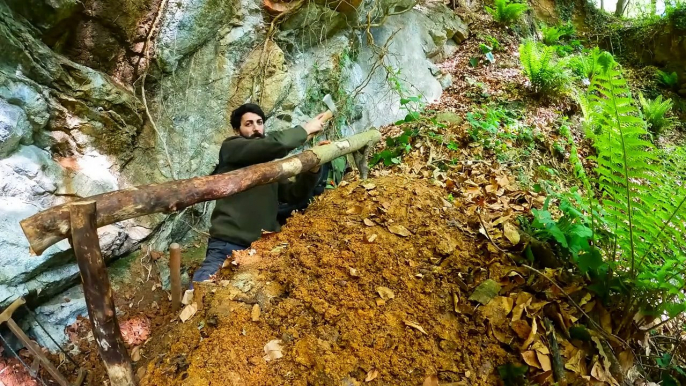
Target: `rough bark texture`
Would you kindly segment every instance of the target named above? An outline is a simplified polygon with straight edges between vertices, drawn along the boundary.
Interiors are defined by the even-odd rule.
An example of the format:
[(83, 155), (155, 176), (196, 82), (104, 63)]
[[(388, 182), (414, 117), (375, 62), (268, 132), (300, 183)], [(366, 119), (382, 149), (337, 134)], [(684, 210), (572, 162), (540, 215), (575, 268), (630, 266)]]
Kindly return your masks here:
[(135, 386), (135, 379), (130, 357), (123, 341), (117, 319), (112, 292), (104, 260), (101, 254), (96, 224), (96, 201), (89, 200), (72, 203), (69, 207), (71, 230), (71, 240), (83, 283), (84, 293), (94, 336), (98, 344), (99, 351), (109, 375), (111, 386)]
[(251, 166), (224, 174), (198, 177), (110, 192), (54, 207), (38, 213), (24, 220), (20, 223), (34, 253), (40, 254), (50, 246), (69, 236), (71, 228), (69, 207), (79, 202), (94, 201), (97, 206), (97, 227), (153, 213), (177, 211), (197, 203), (224, 198), (257, 186), (293, 176), (341, 156), (375, 143), (380, 139), (380, 133), (375, 129), (323, 146), (318, 146), (299, 154), (284, 159)]
[(172, 306), (172, 312), (176, 312), (179, 310), (181, 302), (181, 288), (180, 271), (181, 253), (179, 244), (175, 243), (170, 245), (170, 258), (169, 262), (170, 268), (171, 288)]

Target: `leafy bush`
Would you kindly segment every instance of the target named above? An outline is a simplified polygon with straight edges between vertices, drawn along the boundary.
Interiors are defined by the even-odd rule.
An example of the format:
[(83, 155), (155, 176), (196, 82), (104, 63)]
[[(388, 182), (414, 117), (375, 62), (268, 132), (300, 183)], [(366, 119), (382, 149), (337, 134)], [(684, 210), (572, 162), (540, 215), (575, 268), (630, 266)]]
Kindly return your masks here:
[(400, 163), (403, 155), (407, 153), (411, 150), (411, 140), (419, 134), (419, 129), (406, 129), (402, 134), (396, 137), (388, 137), (386, 140), (386, 149), (372, 156), (369, 162), (369, 166), (372, 167), (381, 162), (386, 166), (396, 165)]
[(676, 72), (668, 73), (657, 69), (656, 76), (659, 84), (670, 89), (676, 89), (678, 85), (678, 77)]
[(491, 47), (493, 52), (497, 52), (501, 50), (502, 46), (498, 39), (490, 35), (484, 37), (484, 41), (485, 40), (487, 45)]
[(510, 25), (519, 19), (524, 12), (528, 9), (527, 5), (518, 3), (511, 3), (510, 0), (495, 0), (494, 3), (495, 8), (485, 7), (486, 11), (493, 16), (494, 19), (499, 23), (506, 25)]
[(566, 91), (570, 84), (570, 75), (563, 62), (557, 61), (555, 57), (554, 48), (536, 44), (531, 40), (527, 40), (519, 47), (520, 59), (525, 74), (528, 78), (534, 93), (540, 96), (551, 96)]
[(671, 110), (673, 106), (673, 103), (671, 99), (663, 100), (662, 94), (653, 100), (645, 99), (641, 92), (639, 95), (639, 100), (641, 105), (643, 116), (650, 130), (657, 135), (667, 131), (676, 125), (677, 121), (674, 117), (668, 117), (667, 115)]

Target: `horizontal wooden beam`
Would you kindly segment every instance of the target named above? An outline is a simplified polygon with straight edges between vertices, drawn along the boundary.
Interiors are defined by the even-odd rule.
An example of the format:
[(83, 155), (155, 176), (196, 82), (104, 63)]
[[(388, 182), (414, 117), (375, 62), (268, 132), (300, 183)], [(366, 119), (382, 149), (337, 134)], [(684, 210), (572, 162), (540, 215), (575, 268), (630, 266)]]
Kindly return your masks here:
[[(128, 219), (156, 213), (170, 213), (198, 203), (227, 197), (259, 185), (267, 184), (281, 179), (291, 177), (316, 166), (324, 164), (336, 158), (362, 149), (379, 141), (381, 137), (377, 130), (370, 130), (327, 145), (314, 147), (299, 154), (279, 160), (251, 166), (223, 174), (198, 177), (142, 186), (110, 192), (73, 201), (95, 201), (97, 208), (97, 228)], [(34, 254), (40, 255), (50, 246), (68, 237), (71, 233), (70, 208), (71, 202), (47, 209), (21, 221), (20, 224)]]

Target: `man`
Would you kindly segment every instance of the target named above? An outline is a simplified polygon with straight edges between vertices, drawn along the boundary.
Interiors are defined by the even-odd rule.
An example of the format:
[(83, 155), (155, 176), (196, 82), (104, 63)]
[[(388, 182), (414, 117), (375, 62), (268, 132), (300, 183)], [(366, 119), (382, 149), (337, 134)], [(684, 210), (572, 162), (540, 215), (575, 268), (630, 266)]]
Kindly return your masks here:
[[(218, 272), (226, 258), (231, 255), (233, 251), (245, 249), (261, 236), (263, 230), (275, 232), (280, 230), (277, 215), (279, 202), (295, 203), (307, 197), (319, 179), (319, 166), (298, 175), (295, 182), (281, 181), (255, 187), (229, 197), (217, 200), (215, 208), (211, 216), (210, 236), (205, 260), (192, 277), (194, 282), (208, 280), (210, 276)], [(265, 136), (264, 131), (265, 115), (259, 106), (254, 104), (244, 104), (233, 111), (230, 120), (232, 126), (237, 135), (227, 138), (222, 144), (219, 154), (219, 162), (212, 174), (224, 173), (252, 165), (271, 161), (285, 156), (292, 150), (303, 144), (310, 136), (322, 130), (323, 122), (321, 114), (306, 124)]]

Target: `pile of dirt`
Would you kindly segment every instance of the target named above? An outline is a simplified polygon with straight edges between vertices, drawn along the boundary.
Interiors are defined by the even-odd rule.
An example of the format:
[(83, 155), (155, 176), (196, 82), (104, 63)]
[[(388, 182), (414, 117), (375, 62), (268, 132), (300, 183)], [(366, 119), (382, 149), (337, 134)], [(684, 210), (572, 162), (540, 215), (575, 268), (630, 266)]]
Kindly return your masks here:
[(495, 384), (497, 377), (496, 367), (514, 359), (492, 336), (483, 317), (475, 310), (478, 303), (467, 300), (474, 287), (488, 279), (498, 280), (509, 272), (501, 254), (493, 254), (472, 239), (465, 237), (458, 228), (471, 226), (462, 211), (444, 199), (446, 192), (423, 179), (395, 176), (347, 184), (318, 198), (303, 215), (295, 215), (279, 234), (266, 235), (248, 250), (233, 255), (233, 267), (222, 271), (215, 283), (197, 286), (194, 306), (199, 309), (195, 316), (174, 330), (168, 351), (151, 361), (140, 385), (263, 385), (282, 384), (355, 385), (367, 381), (371, 384), (408, 385), (439, 381), (464, 385)]

